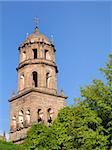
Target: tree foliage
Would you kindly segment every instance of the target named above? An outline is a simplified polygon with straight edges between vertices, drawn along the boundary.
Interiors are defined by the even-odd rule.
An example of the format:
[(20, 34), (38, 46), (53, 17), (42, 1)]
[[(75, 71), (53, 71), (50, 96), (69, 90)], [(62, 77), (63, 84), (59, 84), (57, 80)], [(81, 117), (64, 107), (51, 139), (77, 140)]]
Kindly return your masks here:
[(15, 145), (9, 142), (7, 142), (0, 140), (0, 150), (25, 150), (25, 148), (21, 145)]
[(28, 150), (87, 150), (111, 150), (112, 148), (112, 94), (112, 55), (110, 55), (109, 58), (109, 62), (107, 63), (105, 68), (99, 69), (103, 72), (107, 82), (105, 84), (103, 81), (99, 80), (93, 80), (93, 82), (89, 85), (83, 88), (81, 88), (81, 96), (80, 100), (78, 97), (78, 104), (73, 106), (65, 107), (61, 110), (60, 111), (57, 117), (54, 121), (52, 127), (48, 127), (43, 124), (41, 124), (33, 125), (30, 129), (28, 133), (28, 136), (24, 144)]
[(84, 104), (89, 108), (97, 113), (98, 116), (101, 120), (101, 124), (103, 128), (102, 133), (106, 138), (107, 136), (107, 141), (106, 147), (107, 149), (111, 149), (112, 141), (112, 55), (109, 56), (109, 61), (106, 66), (107, 67), (99, 69), (104, 73), (104, 74), (107, 80), (107, 83), (105, 84), (100, 80), (93, 80), (93, 83), (90, 85), (86, 87), (81, 89), (81, 96), (82, 96), (84, 100)]

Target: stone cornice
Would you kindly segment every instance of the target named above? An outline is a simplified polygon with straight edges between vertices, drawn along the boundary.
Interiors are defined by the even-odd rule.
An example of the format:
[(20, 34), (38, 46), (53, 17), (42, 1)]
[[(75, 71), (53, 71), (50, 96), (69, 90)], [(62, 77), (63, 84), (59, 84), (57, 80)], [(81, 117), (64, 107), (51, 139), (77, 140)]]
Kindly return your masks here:
[(54, 50), (55, 53), (56, 51), (54, 44), (50, 43), (50, 44), (44, 42), (38, 41), (30, 42), (32, 41), (24, 43), (23, 44), (19, 46), (18, 50), (20, 50), (20, 48), (24, 48), (25, 46), (29, 46), (33, 44), (42, 44), (40, 45), (44, 44), (50, 46), (52, 46)]
[(16, 96), (11, 98), (12, 99), (7, 100), (10, 102), (15, 100), (29, 93), (34, 92), (39, 92), (40, 93), (49, 95), (63, 98), (67, 99), (69, 97), (65, 96), (56, 94), (45, 91), (38, 89), (34, 88), (30, 88), (32, 89), (29, 89), (21, 93)]
[(21, 68), (27, 65), (38, 64), (43, 64), (51, 66), (56, 68), (56, 73), (58, 73), (58, 70), (56, 64), (53, 62), (48, 61), (50, 60), (39, 59), (35, 60), (33, 59), (29, 59), (25, 61), (19, 64), (19, 65), (16, 69), (17, 71)]

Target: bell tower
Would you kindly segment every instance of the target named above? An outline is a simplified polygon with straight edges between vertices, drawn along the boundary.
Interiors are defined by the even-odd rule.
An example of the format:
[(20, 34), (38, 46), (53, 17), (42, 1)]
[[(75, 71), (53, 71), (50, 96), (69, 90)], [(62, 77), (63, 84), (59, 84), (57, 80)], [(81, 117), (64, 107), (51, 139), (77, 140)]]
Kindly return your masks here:
[(62, 91), (59, 95), (57, 92), (57, 76), (58, 70), (55, 61), (55, 53), (56, 51), (54, 45), (45, 35), (41, 34), (38, 28), (38, 21), (36, 17), (36, 27), (34, 33), (30, 34), (25, 40), (19, 47), (19, 51), (20, 59), (19, 64), (17, 68), (18, 76), (18, 93), (17, 95), (13, 95), (11, 99), (9, 100), (10, 104), (10, 141), (14, 142), (15, 143), (22, 143), (26, 136), (27, 131), (32, 124), (42, 122), (49, 126), (53, 123), (52, 122), (57, 115), (59, 110), (66, 105), (65, 99), (67, 98)]
[(43, 35), (39, 32), (37, 21), (36, 22), (36, 27), (34, 33), (28, 36), (27, 38), (22, 44), (19, 48), (20, 56), (20, 61), (19, 65), (17, 69), (18, 73), (18, 91), (19, 95), (20, 93), (29, 89), (33, 87), (42, 91), (44, 91), (56, 94), (57, 92), (57, 84), (56, 73), (58, 72), (57, 67), (55, 63), (55, 49), (54, 45), (50, 42), (48, 38)]

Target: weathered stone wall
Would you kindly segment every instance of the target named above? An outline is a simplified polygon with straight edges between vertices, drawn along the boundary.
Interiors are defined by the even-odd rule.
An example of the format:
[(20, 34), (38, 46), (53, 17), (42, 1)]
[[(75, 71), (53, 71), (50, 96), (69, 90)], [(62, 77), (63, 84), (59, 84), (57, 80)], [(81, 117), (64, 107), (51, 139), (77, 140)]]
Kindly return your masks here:
[[(44, 88), (42, 89), (46, 88), (46, 77), (46, 73), (48, 72), (50, 73), (49, 77), (50, 75), (49, 82), (49, 87), (47, 87), (49, 89), (53, 92), (55, 91), (56, 93), (57, 89), (57, 83), (56, 70), (54, 66), (50, 66), (45, 64), (41, 64), (41, 60), (40, 59), (40, 64), (39, 62), (38, 64), (39, 60), (34, 60), (32, 61), (36, 63), (37, 61), (37, 64), (30, 64), (23, 67), (18, 70), (18, 90), (20, 94), (24, 89), (29, 89), (27, 88), (33, 87), (33, 86), (32, 82), (33, 84), (32, 72), (36, 71), (38, 74), (38, 87), (40, 88)], [(21, 84), (22, 86), (21, 79), (21, 75), (24, 74), (24, 88), (21, 89)]]
[[(47, 112), (50, 107), (53, 111), (53, 119), (57, 117), (58, 111), (66, 105), (65, 98), (58, 95), (53, 95), (41, 93), (35, 91), (20, 97), (16, 99), (11, 101), (10, 104), (10, 127), (13, 123), (12, 120), (13, 116), (16, 116), (16, 123), (18, 123), (19, 119), (18, 120), (19, 111), (23, 110), (23, 117), (25, 122), (25, 119), (27, 110), (30, 110), (30, 124), (37, 123), (38, 123), (38, 113), (37, 115), (38, 109), (41, 109), (43, 112), (43, 120), (46, 125), (47, 123), (47, 118), (48, 120)], [(19, 139), (26, 137), (27, 128), (24, 128), (24, 127), (18, 131), (17, 128), (14, 132), (10, 133), (10, 139), (11, 141), (15, 141)]]

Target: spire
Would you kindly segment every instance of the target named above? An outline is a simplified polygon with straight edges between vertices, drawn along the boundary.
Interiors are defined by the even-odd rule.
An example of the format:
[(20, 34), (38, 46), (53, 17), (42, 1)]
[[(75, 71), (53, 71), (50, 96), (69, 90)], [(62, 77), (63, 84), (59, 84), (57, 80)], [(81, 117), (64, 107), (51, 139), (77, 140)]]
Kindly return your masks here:
[(4, 130), (3, 136), (3, 140), (6, 141), (6, 134)]
[(36, 15), (35, 20), (36, 25), (35, 29), (35, 33), (36, 33), (40, 32), (38, 30), (38, 17)]

